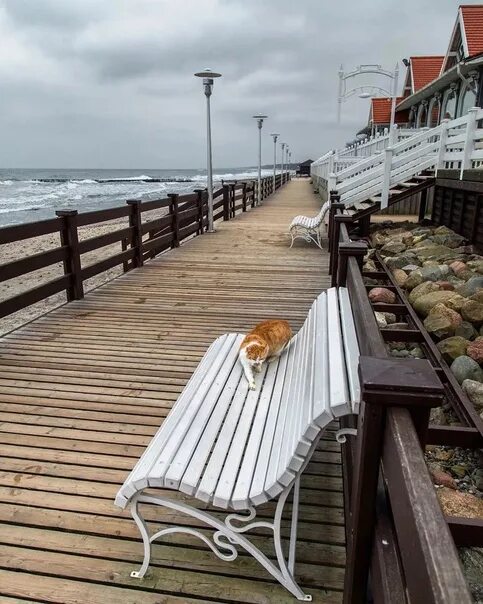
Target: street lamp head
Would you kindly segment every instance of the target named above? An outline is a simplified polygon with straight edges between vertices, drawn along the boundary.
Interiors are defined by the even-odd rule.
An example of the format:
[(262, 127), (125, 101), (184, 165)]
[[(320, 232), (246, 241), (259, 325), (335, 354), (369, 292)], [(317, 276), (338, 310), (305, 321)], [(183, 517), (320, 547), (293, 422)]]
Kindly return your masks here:
[(276, 141), (277, 143), (277, 140), (280, 135), (277, 133), (271, 133), (270, 136), (272, 136), (275, 143)]
[(220, 73), (214, 72), (208, 68), (200, 72), (193, 74), (197, 77), (203, 78), (203, 83), (205, 91), (205, 95), (208, 97), (211, 96), (212, 88), (214, 82), (214, 78), (222, 77)]
[(363, 98), (363, 99), (372, 97), (372, 94), (368, 92), (361, 92), (358, 96), (360, 97), (358, 98)]
[(261, 114), (255, 114), (257, 115), (253, 115), (252, 117), (257, 120), (258, 128), (261, 129), (262, 127), (263, 121), (269, 116)]

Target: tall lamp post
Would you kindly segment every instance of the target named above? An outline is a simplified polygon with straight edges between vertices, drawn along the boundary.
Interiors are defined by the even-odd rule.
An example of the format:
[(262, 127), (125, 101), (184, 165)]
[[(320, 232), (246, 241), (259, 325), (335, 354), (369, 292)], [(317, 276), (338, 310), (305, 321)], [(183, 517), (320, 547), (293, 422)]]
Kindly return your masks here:
[(214, 232), (213, 213), (213, 188), (212, 165), (211, 127), (210, 103), (210, 99), (215, 78), (221, 77), (220, 73), (214, 72), (208, 68), (200, 72), (193, 74), (197, 77), (203, 78), (204, 93), (206, 97), (207, 123), (207, 180), (208, 202), (208, 232)]
[(288, 177), (289, 167), (289, 146), (287, 143), (286, 148), (286, 153), (285, 160), (287, 175)]
[(257, 114), (251, 117), (257, 120), (258, 129), (259, 133), (258, 158), (258, 181), (257, 198), (257, 202), (259, 206), (261, 203), (261, 156), (262, 154), (261, 133), (263, 122), (268, 116), (261, 114)]
[(287, 144), (282, 142), (281, 145), (282, 152), (281, 155), (281, 184), (285, 183), (284, 182), (284, 174), (283, 170), (284, 162), (284, 150), (286, 145)]
[(269, 136), (272, 136), (274, 144), (274, 151), (273, 172), (273, 192), (275, 192), (276, 184), (276, 145), (279, 134), (277, 133), (273, 133)]

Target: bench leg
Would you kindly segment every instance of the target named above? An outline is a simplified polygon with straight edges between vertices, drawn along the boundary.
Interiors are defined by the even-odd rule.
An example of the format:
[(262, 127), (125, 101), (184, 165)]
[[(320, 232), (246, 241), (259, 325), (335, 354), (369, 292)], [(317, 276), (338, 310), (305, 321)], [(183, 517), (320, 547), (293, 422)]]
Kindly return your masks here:
[[(299, 481), (297, 480), (284, 489), (278, 500), (273, 523), (265, 521), (253, 521), (256, 515), (255, 507), (249, 508), (248, 515), (233, 513), (227, 515), (224, 521), (205, 511), (180, 502), (163, 497), (139, 493), (134, 496), (131, 503), (131, 513), (142, 535), (144, 550), (144, 558), (140, 570), (131, 572), (131, 577), (141, 579), (145, 574), (149, 566), (151, 554), (151, 544), (162, 536), (172, 533), (186, 533), (201, 539), (218, 557), (225, 561), (233, 561), (239, 556), (235, 545), (240, 546), (250, 554), (280, 583), (300, 601), (312, 601), (312, 596), (304, 593), (294, 579), (296, 528), (298, 509), (298, 499)], [(182, 526), (170, 527), (159, 531), (150, 536), (147, 526), (138, 509), (138, 503), (148, 503), (162, 506), (198, 519), (215, 530), (212, 540), (198, 530)], [(278, 566), (253, 544), (242, 534), (252, 529), (261, 527), (272, 529)], [(293, 487), (295, 488), (288, 565), (283, 552), (281, 534), (281, 523), (283, 510), (288, 496)]]

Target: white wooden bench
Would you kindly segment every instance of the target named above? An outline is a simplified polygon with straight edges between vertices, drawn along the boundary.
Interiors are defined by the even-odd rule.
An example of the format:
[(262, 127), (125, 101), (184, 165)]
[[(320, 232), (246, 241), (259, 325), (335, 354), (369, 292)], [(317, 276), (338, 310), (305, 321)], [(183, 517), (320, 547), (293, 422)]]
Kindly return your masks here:
[(314, 217), (308, 217), (301, 215), (295, 217), (290, 224), (289, 231), (292, 238), (291, 247), (293, 246), (295, 239), (302, 238), (309, 242), (314, 242), (318, 247), (322, 249), (321, 234), (320, 232), (324, 221), (325, 216), (330, 206), (330, 202), (326, 201), (323, 205), (319, 213)]
[[(358, 376), (359, 351), (347, 289), (332, 288), (320, 295), (313, 304), (304, 324), (280, 358), (267, 365), (256, 375), (257, 389), (250, 391), (237, 355), (243, 334), (232, 333), (221, 336), (211, 345), (166, 419), (118, 492), (115, 502), (121, 509), (131, 505), (131, 513), (140, 530), (144, 545), (144, 560), (140, 570), (132, 573), (134, 577), (143, 577), (149, 565), (152, 542), (166, 534), (180, 532), (200, 537), (222, 560), (230, 561), (237, 558), (237, 544), (254, 556), (275, 578), (300, 600), (311, 600), (295, 582), (294, 571), (300, 477), (309, 460), (325, 427), (335, 418), (358, 411), (360, 392)], [(195, 518), (214, 529), (213, 541), (201, 532), (186, 526), (169, 526), (151, 535), (138, 507), (140, 503), (160, 505)], [(243, 532), (260, 527), (272, 529), (278, 566), (249, 541)], [(282, 550), (281, 521), (284, 504), (294, 489), (288, 562)], [(255, 520), (256, 507), (274, 498), (278, 499), (273, 522)], [(151, 488), (173, 489), (189, 495), (204, 503), (198, 507), (189, 505), (179, 498), (170, 498), (169, 492), (145, 491)], [(228, 514), (225, 519), (201, 509), (206, 502), (218, 508), (245, 512)]]

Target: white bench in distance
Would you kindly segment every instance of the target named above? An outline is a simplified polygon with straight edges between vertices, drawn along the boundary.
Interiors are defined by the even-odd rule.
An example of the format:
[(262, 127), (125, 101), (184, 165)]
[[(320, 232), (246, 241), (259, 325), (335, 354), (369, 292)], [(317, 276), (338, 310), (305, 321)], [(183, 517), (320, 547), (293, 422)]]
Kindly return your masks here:
[(319, 213), (314, 217), (308, 217), (301, 215), (295, 217), (290, 224), (289, 230), (292, 240), (290, 248), (293, 246), (295, 239), (301, 238), (309, 242), (314, 242), (322, 250), (321, 233), (320, 233), (324, 220), (325, 216), (330, 206), (330, 202), (326, 201), (323, 205)]
[[(132, 573), (133, 577), (143, 577), (149, 565), (152, 542), (169, 533), (180, 532), (200, 537), (222, 560), (231, 561), (237, 557), (236, 544), (251, 554), (283, 585), (300, 600), (310, 601), (312, 596), (304, 594), (294, 579), (295, 555), (300, 478), (325, 428), (335, 417), (358, 412), (360, 393), (358, 374), (359, 351), (348, 293), (345, 288), (330, 288), (315, 300), (304, 324), (280, 358), (266, 365), (256, 377), (257, 389), (250, 391), (237, 355), (244, 334), (225, 334), (213, 342), (164, 422), (118, 492), (115, 502), (121, 509), (129, 506), (144, 542), (144, 560), (140, 569)], [(213, 541), (197, 530), (184, 526), (167, 527), (151, 535), (138, 507), (140, 503), (160, 505), (195, 518), (213, 528)], [(258, 526), (272, 529), (278, 565), (263, 554), (243, 533)], [(174, 489), (221, 509), (244, 513), (228, 513), (225, 519), (169, 496), (166, 491), (160, 494), (144, 491), (151, 488)], [(284, 504), (294, 489), (288, 561), (282, 549), (281, 521)], [(278, 497), (273, 522), (255, 520), (257, 506)]]

